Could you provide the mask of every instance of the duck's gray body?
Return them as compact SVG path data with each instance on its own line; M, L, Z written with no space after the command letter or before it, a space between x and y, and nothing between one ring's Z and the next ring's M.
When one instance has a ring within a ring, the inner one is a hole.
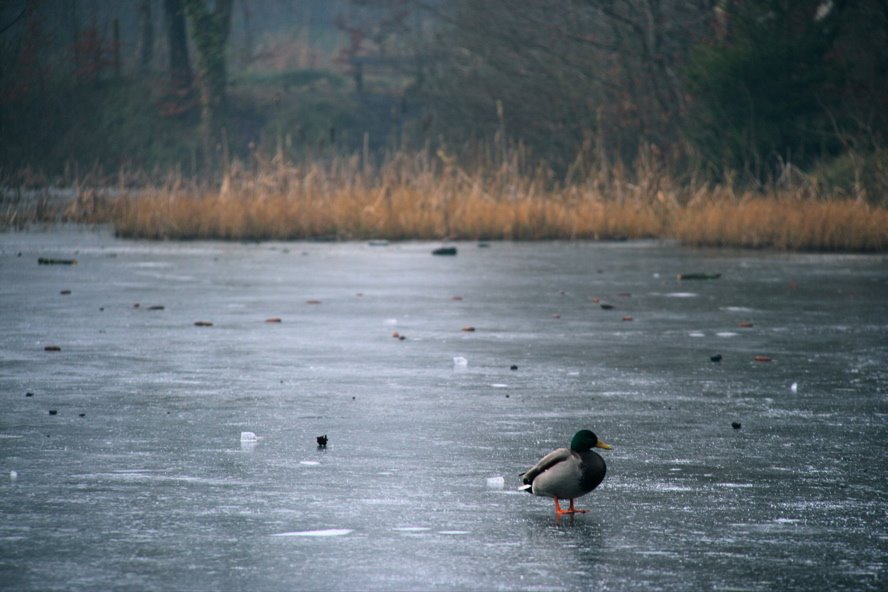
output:
M591 451L579 452L566 448L559 448L548 454L522 475L524 482L530 484L531 491L534 495L573 500L594 490L605 479L606 467L603 457Z

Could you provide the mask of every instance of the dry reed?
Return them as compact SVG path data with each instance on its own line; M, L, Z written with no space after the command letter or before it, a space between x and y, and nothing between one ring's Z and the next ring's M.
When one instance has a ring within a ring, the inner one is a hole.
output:
M880 251L888 249L888 209L858 200L817 195L808 186L747 193L696 183L680 186L648 161L637 163L631 177L620 167L601 169L588 168L582 179L558 184L546 170L524 173L515 158L499 164L481 163L474 171L461 168L444 154L396 154L378 168L368 167L359 156L295 165L278 158L257 164L252 170L234 164L219 188L199 187L174 178L161 187L123 195L98 208L95 198L76 201L68 213L68 219L89 220L91 216L76 204L87 203L93 219L110 218L119 236L164 239L209 239L276 240L315 239L350 240L378 238L392 239L461 240L617 239L666 238L697 245L813 250Z

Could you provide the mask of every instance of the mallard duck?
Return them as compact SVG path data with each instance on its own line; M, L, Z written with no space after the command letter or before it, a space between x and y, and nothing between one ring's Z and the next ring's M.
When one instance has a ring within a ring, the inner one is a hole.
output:
M573 437L569 448L559 448L546 455L535 465L521 475L524 484L520 489L539 496L546 496L554 498L556 515L583 513L588 511L574 508L574 500L592 491L603 481L607 470L604 459L592 450L593 448L612 449L610 445L599 439L592 431L585 429L577 432ZM559 504L560 499L570 499L570 507L564 511Z

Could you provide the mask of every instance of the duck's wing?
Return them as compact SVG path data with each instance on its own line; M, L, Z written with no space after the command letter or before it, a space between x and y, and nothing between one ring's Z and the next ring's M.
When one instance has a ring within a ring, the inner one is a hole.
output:
M523 479L523 483L527 484L531 484L536 477L553 466L561 462L568 461L571 457L571 451L567 448L560 448L551 452L545 456L535 465L527 471L520 475Z

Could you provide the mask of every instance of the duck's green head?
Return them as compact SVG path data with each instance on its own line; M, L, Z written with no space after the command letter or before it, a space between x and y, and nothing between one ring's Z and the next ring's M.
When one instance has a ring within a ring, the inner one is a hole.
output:
M577 432L572 439L570 446L571 450L581 453L589 451L594 448L612 449L612 446L599 439L592 431L585 429Z

